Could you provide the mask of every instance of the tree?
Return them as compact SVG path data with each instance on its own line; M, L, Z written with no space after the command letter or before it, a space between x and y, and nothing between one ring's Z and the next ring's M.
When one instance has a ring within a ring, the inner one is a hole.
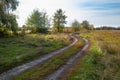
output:
M63 14L66 12L62 12L64 11L62 9L58 9L54 14L53 19L53 26L56 30L57 29L58 32L61 32L63 30L64 26L65 23L66 25L66 20L67 16Z
M78 31L79 31L80 25L80 23L76 20L74 20L73 24L72 22L72 27L75 32Z
M19 3L17 0L1 0L0 3L0 19L3 24L7 24L7 19L10 18L6 16L10 14L11 15L10 13L15 10L16 10L17 7Z
M4 25L6 26L6 28L10 29L15 33L16 33L18 25L16 19L16 15L13 14L12 11L16 10L17 7L19 3L18 0L1 0L0 3L0 24L1 26Z
M16 15L10 14L9 13L8 23L9 21L8 25L9 27L8 28L12 30L14 34L16 34L18 30L18 24L16 19Z
M84 20L81 24L82 27L88 30L89 28L89 22L86 20Z
M1 0L0 2L0 6L2 10L3 11L9 13L11 11L17 10L16 9L19 3L18 0Z
M37 9L34 9L34 10L30 16L31 17L28 17L26 24L28 26L36 28L38 32L47 32L47 30L49 26L49 21L48 16L46 12L41 12Z

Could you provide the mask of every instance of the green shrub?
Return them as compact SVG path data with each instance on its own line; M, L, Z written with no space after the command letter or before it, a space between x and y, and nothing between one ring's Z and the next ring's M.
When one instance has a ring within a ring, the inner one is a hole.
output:
M0 26L0 37L8 37L13 36L13 34L12 30L9 29L4 26Z

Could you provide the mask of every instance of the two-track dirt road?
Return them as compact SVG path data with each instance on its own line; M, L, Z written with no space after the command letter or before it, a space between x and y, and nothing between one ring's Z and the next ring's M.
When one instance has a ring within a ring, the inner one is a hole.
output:
M55 55L56 55L69 48L72 46L78 41L77 38L75 38L71 33L70 36L74 39L72 43L67 46L56 51L50 53L46 55L42 56L39 58L35 60L30 62L16 67L12 69L2 73L1 75L0 73L0 80L11 80L12 78L13 77L22 73L29 69L30 69L38 64L39 64L48 59L54 56Z
M75 44L78 40L76 37L77 36L78 38L78 35L74 35L74 37L71 33L71 37L74 39L72 43L65 47L58 50L45 55L40 57L40 58L37 59L28 63L26 63L22 65L16 67L12 69L2 73L1 75L0 73L0 80L12 80L12 78L30 69L39 64L44 62L45 61L58 54L64 51L65 50L69 49L69 48ZM81 58L79 57L83 55L83 54L89 46L89 44L88 40L84 39L86 38L80 38L84 40L85 44L85 45L82 49L81 51L80 51L75 55L68 60L65 65L62 66L57 70L48 76L47 75L46 80L58 80L59 77L71 66L75 63L78 58Z
M65 64L62 66L57 70L51 74L45 79L48 80L58 80L64 75L65 71L69 70L69 68L73 66L73 63L74 65L76 61L80 58L81 58L81 56L85 53L83 52L87 52L86 51L89 47L90 45L87 39L83 38L82 39L84 40L85 44L81 51L80 51L75 55L69 59L66 63L67 64Z

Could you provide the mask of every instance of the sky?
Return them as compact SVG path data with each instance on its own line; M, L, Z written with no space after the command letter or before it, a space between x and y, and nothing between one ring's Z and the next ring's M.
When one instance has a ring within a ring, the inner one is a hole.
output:
M36 8L40 10L41 11L46 11L50 18L51 17L52 17L57 9L63 9L61 10L65 11L65 15L67 15L67 22L66 26L70 26L72 22L76 19L80 22L84 21L82 20L87 20L96 27L103 26L112 26L116 27L120 26L120 0L19 0L19 2L20 2L18 7L16 11L15 12L15 13L18 17L17 21L18 21L19 26L20 26L24 25L28 17L30 16L34 9L36 9Z

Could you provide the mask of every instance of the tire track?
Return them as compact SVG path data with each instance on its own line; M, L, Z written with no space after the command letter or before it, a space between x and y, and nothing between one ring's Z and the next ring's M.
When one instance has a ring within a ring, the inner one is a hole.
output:
M71 34L70 35L72 39L73 37L74 41L72 43L65 47L58 50L45 55L40 57L40 58L37 59L28 63L26 63L22 65L19 66L7 71L2 73L1 75L0 73L0 80L12 80L12 78L28 70L32 68L38 64L39 64L45 61L46 60L47 60L55 55L59 54L60 53L65 50L66 50L75 44L78 40L78 39Z
M83 41L84 39L85 45L82 49L81 51L80 51L75 55L68 60L65 65L62 66L57 70L53 73L47 76L48 77L44 80L59 80L67 69L68 69L76 62L78 58L80 58L83 54L88 48L90 44L89 43L87 39L83 38L82 37ZM78 36L77 34L76 36Z

